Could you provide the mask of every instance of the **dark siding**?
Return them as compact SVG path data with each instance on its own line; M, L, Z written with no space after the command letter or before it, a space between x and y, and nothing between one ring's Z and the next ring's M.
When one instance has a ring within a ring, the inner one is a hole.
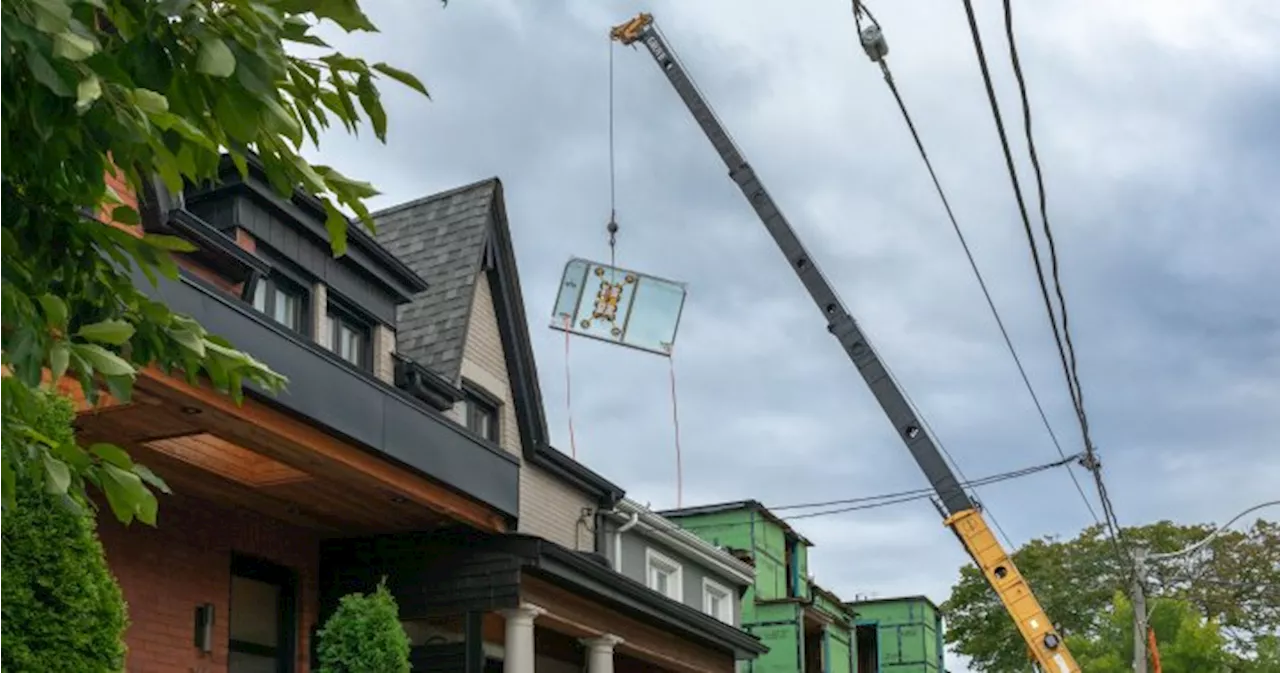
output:
M330 541L322 545L321 558L322 613L328 614L342 595L357 591L370 591L384 576L388 587L399 605L401 618L406 620L471 612L487 612L518 606L520 574L523 562L518 556L498 551L480 551L457 546L443 534L440 538L430 534Z
M277 261L282 258L292 263L311 278L327 285L331 294L343 299L354 308L387 325L396 325L396 298L345 257L334 259L328 242L303 231L246 195L223 192L218 198L201 199L191 206L192 211L216 227L225 231L237 226L251 233L259 243L259 254Z

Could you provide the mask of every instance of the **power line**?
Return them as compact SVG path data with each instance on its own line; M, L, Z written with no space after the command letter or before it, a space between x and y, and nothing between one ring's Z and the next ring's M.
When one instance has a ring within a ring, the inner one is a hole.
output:
M917 488L893 493L844 499L794 504L769 507L773 511L804 509L871 503L892 504L902 497L912 500L930 497L934 494L933 488ZM961 481L960 486L976 487L1027 476L1040 472L1064 466L1080 458L1082 453L1057 461L983 477L970 481ZM802 518L814 515L813 512L784 518ZM890 501L887 503L879 503L879 501Z
M935 493L932 488L920 488L871 496L818 502L791 504L768 507L769 511L775 511L840 506L835 508L780 517L784 521L798 520L878 508L893 505L924 500L934 497ZM1066 465L1081 458L1083 454L1076 454L1065 459L987 476L970 481L960 481L958 486L965 487L984 486L1027 476ZM716 528L745 525L752 525L752 521L696 526L680 526L689 530L694 531L705 528Z
M1024 229L1029 245L1042 298L1051 323L1055 344L1074 406L1088 460L1087 465L1094 477L1110 538L1117 554L1131 561L1131 555L1125 552L1121 529L1100 472L1100 466L1097 461L1075 369L1070 363L1074 361L1074 352L1068 337L1064 340L1066 322L1060 330L1057 314L1047 286L1045 273L1021 188L995 91L971 0L963 0L970 31L988 99ZM1013 35L1010 0L1004 1L1006 31L1022 97L1026 135L1031 138L1030 108ZM1051 248L1050 253L1054 267L1055 293L1062 302L1061 282L1057 274L1056 250ZM1041 205L1044 209L1043 177L1038 169L1038 157L1033 160L1041 193ZM1049 233L1049 222L1045 218L1043 228ZM1065 316L1065 301L1061 308Z
M930 176L937 193L1003 339L1044 427L1060 457L1066 460L1066 455L1020 358L961 228L899 90L886 60L882 56L872 59L880 64L884 79L895 100ZM1068 470L1068 474L1090 515L1096 523L1101 523L1082 486L1073 471ZM878 21L861 2L855 2L855 22L860 37L862 33L860 13L865 11L875 27L880 28Z

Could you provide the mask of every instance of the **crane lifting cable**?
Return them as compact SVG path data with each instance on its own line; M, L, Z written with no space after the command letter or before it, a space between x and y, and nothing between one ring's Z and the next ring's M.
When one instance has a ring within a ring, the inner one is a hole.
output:
M676 336L687 293L684 283L621 267L617 263L618 224L616 168L614 69L614 41L610 38L608 69L608 140L609 216L605 227L609 260L607 264L580 257L572 257L564 267L549 326L565 334L565 396L572 456L578 458L571 395L570 343L573 336L580 336L663 356L668 358L672 415L676 461L676 507L682 506L683 479L674 354Z

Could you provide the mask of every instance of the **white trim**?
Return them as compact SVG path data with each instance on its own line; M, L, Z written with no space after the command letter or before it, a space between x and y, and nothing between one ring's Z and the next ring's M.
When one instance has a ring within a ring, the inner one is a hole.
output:
M645 555L645 571L646 583L652 590L658 590L654 585L652 572L655 568L669 575L668 589L665 595L675 601L683 602L683 568L681 564L673 559L650 548L646 548Z
M702 608L704 612L724 622L733 625L734 619L733 602L736 596L729 588L709 578L704 577L702 584ZM717 594L721 601L721 614L717 614L712 611L710 604L710 600L713 594Z
M612 514L616 520L626 522L632 514L638 514L640 523L637 529L651 537L657 537L677 551L688 555L691 559L705 563L712 569L745 586L754 584L756 572L754 567L744 562L725 551L632 500L624 498L617 505Z

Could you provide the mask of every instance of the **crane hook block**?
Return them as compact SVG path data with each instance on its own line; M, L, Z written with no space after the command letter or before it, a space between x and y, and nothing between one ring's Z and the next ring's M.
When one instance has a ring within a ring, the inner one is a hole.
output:
M863 29L860 34L860 40L863 48L870 59L874 62L879 62L888 54L889 50L887 43L879 26L877 25L871 25Z

